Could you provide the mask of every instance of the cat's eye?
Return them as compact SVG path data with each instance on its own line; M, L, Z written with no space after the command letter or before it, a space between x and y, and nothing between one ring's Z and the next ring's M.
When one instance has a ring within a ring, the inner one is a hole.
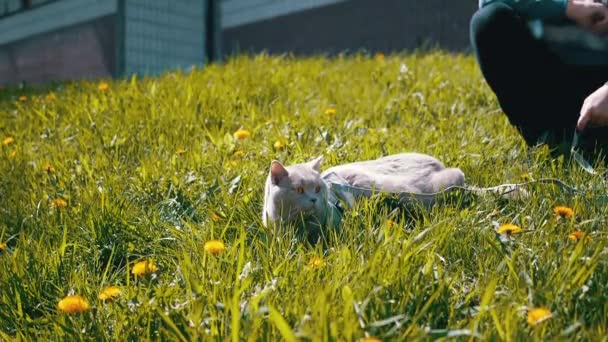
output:
M296 190L296 192L299 194L304 194L304 192L305 192L303 187L299 186L301 187L297 187Z
M317 185L315 189L315 192L318 193L319 193L321 189L320 185Z

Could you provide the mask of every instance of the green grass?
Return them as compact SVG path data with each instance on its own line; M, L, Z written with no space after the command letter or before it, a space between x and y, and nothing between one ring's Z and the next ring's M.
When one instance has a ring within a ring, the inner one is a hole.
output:
M141 339L202 340L356 340L368 335L388 340L480 337L486 340L575 339L597 341L608 336L608 207L593 197L572 196L550 185L532 187L529 200L508 202L492 197L457 196L436 207L398 215L392 228L386 223L390 209L366 199L346 214L342 230L331 235L326 245L311 246L294 238L293 231L277 235L261 226L262 191L270 160L278 159L290 164L325 155L325 167L405 151L427 153L465 172L469 185L488 186L530 178L558 177L575 186L606 192L601 178L588 175L566 157L552 158L545 147L528 150L506 119L478 71L473 57L438 53L390 56L382 60L363 55L337 58L243 57L188 73L169 73L160 77L109 82L107 91L98 90L98 82L63 83L48 92L10 88L0 90L0 138L13 137L16 141L0 146L0 240L8 245L0 254L0 339L35 340ZM83 295L92 307L84 314L59 313L58 301L70 293ZM135 262L151 258L159 268L155 276L136 279L130 273ZM526 322L526 308L549 307L554 317L533 327ZM495 224L514 223L525 229L506 244L497 239ZM123 296L105 304L96 298L102 288L118 284ZM228 247L219 257L205 253L202 245L210 239L221 239ZM552 211L555 205L567 205L575 209L575 220L557 219ZM593 240L571 241L567 236L576 229L587 233ZM247 140L235 140L232 134L241 127L253 133ZM61 209L51 203L55 198L65 198L68 207ZM309 267L312 257L323 258L321 267ZM275 151L274 142L284 139L286 149ZM325 115L326 108L336 108L336 115ZM49 162L54 172L44 170Z

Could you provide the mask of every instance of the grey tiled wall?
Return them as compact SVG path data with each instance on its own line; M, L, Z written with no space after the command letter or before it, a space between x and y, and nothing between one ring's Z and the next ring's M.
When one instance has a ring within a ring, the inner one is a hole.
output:
M125 0L125 52L124 73L129 74L133 73L155 75L167 70L179 68L185 69L195 65L203 65L205 56L205 0Z

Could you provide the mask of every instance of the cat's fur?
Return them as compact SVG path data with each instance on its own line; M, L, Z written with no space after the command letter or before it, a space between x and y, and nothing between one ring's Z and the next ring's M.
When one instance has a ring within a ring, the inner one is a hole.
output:
M340 165L321 172L322 156L310 162L285 167L278 161L272 161L265 187L263 218L264 225L277 227L285 223L302 222L310 233L326 225L332 218L332 204L328 200L333 197L346 199L338 194L332 194L328 182L329 178L345 185L361 190L355 195L368 196L377 192L432 194L451 186L464 185L464 175L459 168L447 168L435 158L427 155L415 153L403 153L373 160ZM424 197L425 204L432 204L437 196Z

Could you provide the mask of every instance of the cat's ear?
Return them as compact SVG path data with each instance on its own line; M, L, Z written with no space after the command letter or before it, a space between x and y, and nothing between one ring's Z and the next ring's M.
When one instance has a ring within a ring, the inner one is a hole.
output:
M323 156L320 156L310 162L309 163L314 170L318 172L321 172L321 165L323 161Z
M284 178L288 176L288 172L284 166L278 161L274 160L271 164L270 170L270 174L272 182L274 185L278 185L280 181Z

